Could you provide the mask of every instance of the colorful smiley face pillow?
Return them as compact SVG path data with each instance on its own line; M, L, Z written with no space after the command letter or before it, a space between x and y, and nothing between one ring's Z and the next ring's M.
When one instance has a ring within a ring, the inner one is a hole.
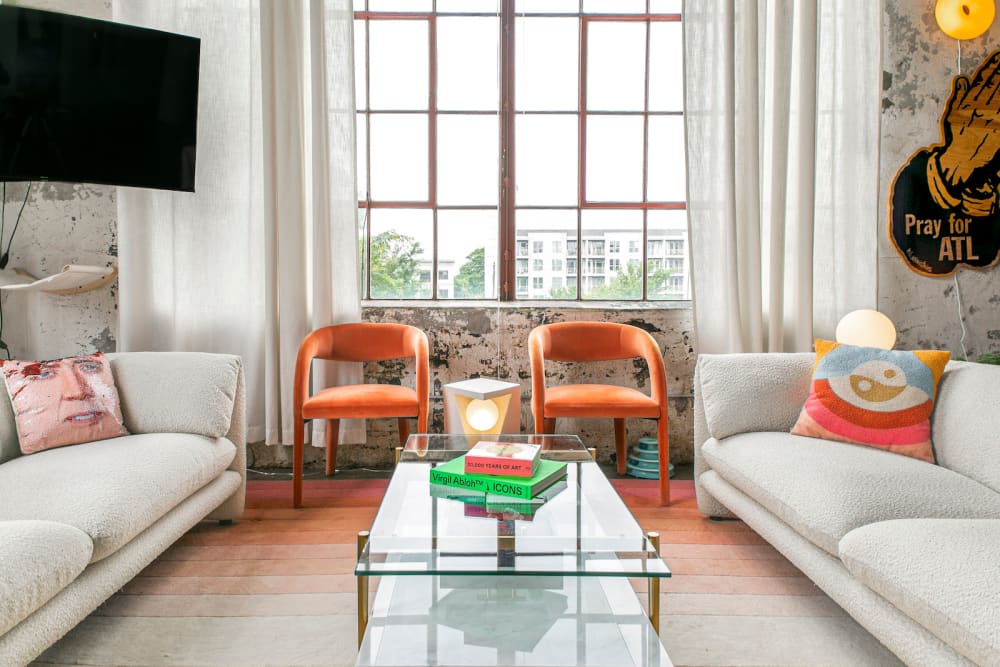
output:
M938 383L950 356L948 351L898 351L845 345L818 339L815 343L816 361L809 396L791 433L795 434L870 446L935 463L931 441L930 417Z

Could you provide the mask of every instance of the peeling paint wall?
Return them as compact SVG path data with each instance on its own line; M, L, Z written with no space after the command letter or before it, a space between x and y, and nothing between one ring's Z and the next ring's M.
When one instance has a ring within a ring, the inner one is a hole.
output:
M58 272L66 263L111 266L117 262L116 191L115 187L81 184L47 182L32 184L19 227L11 245L8 269L21 268L37 278ZM3 293L3 339L9 344L12 357L30 359L50 358L94 351L114 351L118 328L117 305L117 286L116 282L109 286L76 295L63 296L40 293ZM21 0L11 4L110 20L112 13L111 0ZM5 249L27 188L27 183L9 183L6 190L3 243Z
M997 48L997 24L982 37L961 43L961 70L958 42L941 33L933 16L934 2L912 2L908 0L884 0L883 5L883 90L880 152L880 185L879 308L893 319L899 331L898 348L933 348L950 350L955 358L967 355L972 359L985 352L1000 352L1000 267L980 271L960 269L955 277L935 278L918 275L909 269L893 248L887 234L888 198L895 173L917 149L940 141L939 120L950 93L952 78L960 73L970 75L989 52ZM963 321L965 328L964 352L962 325Z
M529 332L539 324L579 320L624 322L648 330L663 350L668 383L671 460L678 464L692 461L693 423L691 393L695 356L693 346L693 317L690 308L639 308L622 310L510 306L493 307L365 307L363 314L364 321L406 323L425 330L430 342L431 421L429 427L432 432L444 432L442 386L481 375L521 384L521 432L535 431L530 407L531 379L527 345ZM642 361L625 360L615 362L571 363L551 362L546 367L550 384L571 383L622 384L648 392L648 371ZM339 446L337 455L338 467L350 468L390 465L398 439L395 419L369 420L367 444ZM615 451L612 419L559 419L556 432L578 434L587 446L597 448L599 461L610 462ZM414 365L392 360L365 364L366 382L414 384ZM656 437L656 421L630 418L627 423L629 446L635 445L640 437ZM285 460L289 453L277 448L254 447L259 466ZM323 448L306 447L306 462L323 461Z

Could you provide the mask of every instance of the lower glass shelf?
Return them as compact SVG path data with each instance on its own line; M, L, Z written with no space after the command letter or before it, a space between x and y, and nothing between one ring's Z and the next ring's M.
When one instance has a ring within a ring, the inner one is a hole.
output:
M357 662L358 667L466 666L481 667L547 665L599 667L671 667L671 663L657 635L627 579L607 577L540 576L536 577L444 575L436 576L381 576Z

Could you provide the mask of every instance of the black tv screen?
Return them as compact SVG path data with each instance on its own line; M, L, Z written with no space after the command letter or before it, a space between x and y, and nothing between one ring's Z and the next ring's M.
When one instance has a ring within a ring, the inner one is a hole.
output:
M13 181L41 180L94 183L173 190L194 191L195 180L196 132L200 39L187 36L57 13L0 5L0 180Z

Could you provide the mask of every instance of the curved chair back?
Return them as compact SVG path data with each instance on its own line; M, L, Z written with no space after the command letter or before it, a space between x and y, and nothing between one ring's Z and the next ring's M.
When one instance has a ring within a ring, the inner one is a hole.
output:
M362 362L408 357L414 357L416 375L415 384L420 410L418 417L418 428L422 433L426 431L429 391L428 340L424 331L409 325L390 323L348 323L319 328L307 335L300 346L296 364L293 401L296 419L301 419L301 405L309 395L309 382L311 362L315 359Z

